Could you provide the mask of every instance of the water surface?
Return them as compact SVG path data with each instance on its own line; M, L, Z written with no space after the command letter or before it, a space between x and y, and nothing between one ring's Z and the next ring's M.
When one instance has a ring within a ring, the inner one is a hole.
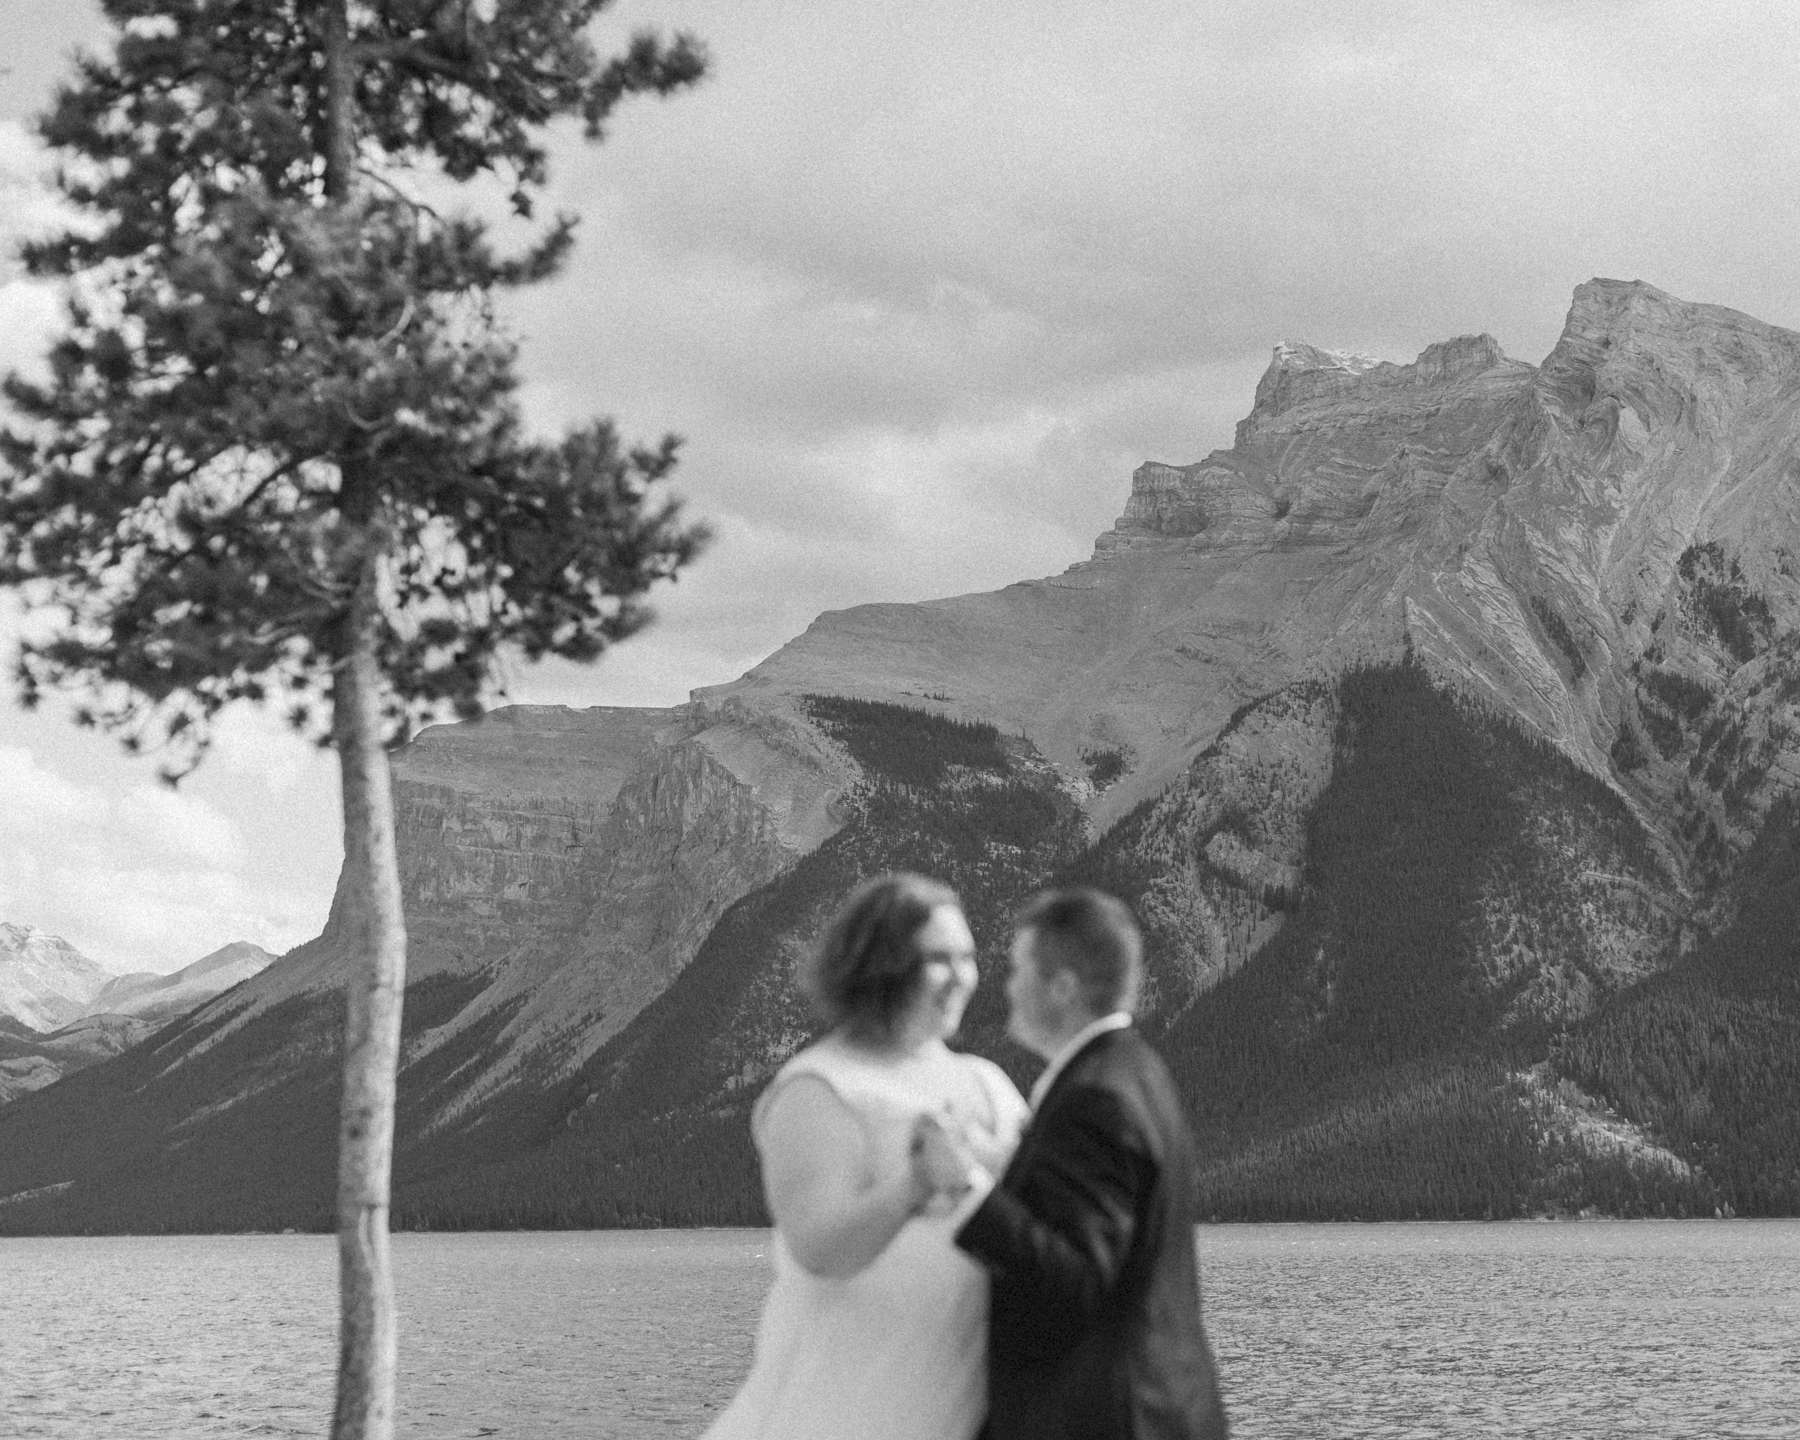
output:
M1313 1440L1317 1437L1800 1437L1800 1221L1204 1226L1198 1236L1207 1318L1239 1440ZM399 1436L639 1439L698 1436L749 1365L751 1333L768 1272L766 1231L400 1235L393 1240L402 1329ZM326 1435L335 1351L335 1245L328 1236L230 1236L0 1240L0 1435L75 1440Z

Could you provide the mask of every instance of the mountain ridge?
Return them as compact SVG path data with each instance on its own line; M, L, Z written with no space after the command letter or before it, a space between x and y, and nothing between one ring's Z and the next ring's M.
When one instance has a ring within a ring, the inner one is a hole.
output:
M0 1012L38 1033L50 1032L86 1013L87 1006L117 974L87 957L65 941L35 927L0 922Z
M1088 559L1059 575L982 595L828 612L740 680L695 692L704 699L845 691L981 717L1031 733L1055 762L1072 768L1084 747L1127 745L1139 756L1139 771L1093 807L1105 825L1176 774L1236 705L1348 655L1397 654L1409 635L1424 659L1548 733L1595 773L1608 773L1622 699L1617 678L1583 657L1579 676L1551 625L1600 655L1644 644L1682 553L1696 542L1708 506L1723 521L1758 587L1778 578L1786 626L1793 620L1792 578L1733 498L1742 481L1772 479L1791 513L1795 475L1761 476L1771 425L1791 434L1800 337L1722 308L1681 303L1641 282L1592 281L1578 288L1559 342L1539 368L1506 359L1487 336L1432 345L1409 367L1383 363L1354 374L1298 368L1292 354L1271 364L1237 446L1186 466L1140 465L1125 512ZM1659 469L1636 436L1654 399L1682 439L1705 453ZM1748 455L1722 455L1719 430L1744 423L1756 436ZM1751 383L1721 386L1710 373L1732 361L1749 367ZM1310 551L1349 546L1348 565L1317 567ZM1623 534L1645 553L1618 556L1621 508L1632 509ZM1576 458L1598 473L1575 477Z
M1597 1071L1541 1071L1558 1043L1764 904L1735 879L1800 777L1800 335L1629 281L1578 286L1559 342L1538 367L1507 358L1490 336L1458 336L1400 366L1283 342L1230 449L1181 467L1145 461L1116 526L1065 573L983 594L828 612L741 678L661 711L510 707L472 725L434 727L394 758L412 964L397 1182L422 1223L620 1223L744 1214L742 1104L753 1074L806 1034L781 970L855 866L943 862L969 892L990 952L1015 891L1064 875L1107 875L1139 905L1157 953L1153 1016L1181 1074L1204 1026L1259 986L1286 987L1279 1004L1332 1012L1331 966L1359 952L1330 910L1333 868L1376 843L1419 846L1438 832L1429 785L1395 818L1358 792L1359 745L1392 747L1398 733L1468 757L1502 849L1459 831L1478 863L1414 923L1456 964L1430 984L1487 996L1466 1057L1432 1049L1356 1064L1344 1131L1302 1081L1315 1041L1263 1055L1290 1101L1213 1130L1244 1204L1264 1204L1284 1135L1385 1134L1423 1167L1387 1176L1457 1213L1602 1196L1643 1214L1724 1193L1692 1149L1688 1179L1611 1158L1568 1094L1596 1095ZM116 1214L156 1193L186 1215L223 1215L153 1144L160 1127L181 1126L188 1155L232 1156L287 1114L329 1170L329 1051L346 958L335 922L274 968L79 1081L85 1092L132 1083L147 1149L101 1193L84 1180L7 1218ZM50 1091L0 1122L0 1193L60 1185L71 1162L42 1147L66 1104ZM1004 770L945 760L922 782L891 769L910 725L891 708L991 728ZM1532 1174L1476 1196L1429 1180L1446 1135ZM611 1109L610 1094L654 1095L653 1069L692 1061L717 1089L660 1120ZM530 1197L519 1177L605 1185L600 1156L643 1179L611 1205ZM696 991L702 971L759 1014L754 1064L707 1068L737 1047L733 1018ZM997 997L986 983L970 1013L975 1044L998 1047ZM457 1165L480 1172L487 1201L446 1199ZM1324 971L1288 953L1301 933L1316 934ZM1368 691L1391 694L1381 723L1355 720ZM1366 1006L1350 1026L1362 1043L1390 1022ZM287 1202L261 1191L240 1202L268 1220ZM1620 1124L1659 1113L1638 1086ZM751 913L787 928L765 940L744 927ZM730 1182L706 1169L712 1153L737 1156ZM681 1183L711 1187L706 1205L678 1203ZM871 814L917 834L878 835Z
M164 1024L183 1015L266 969L277 958L249 942L233 942L170 974L143 971L117 976L58 938L29 926L0 925L0 1020L13 1022L0 1031L0 1105L56 1082L65 1075L123 1052Z

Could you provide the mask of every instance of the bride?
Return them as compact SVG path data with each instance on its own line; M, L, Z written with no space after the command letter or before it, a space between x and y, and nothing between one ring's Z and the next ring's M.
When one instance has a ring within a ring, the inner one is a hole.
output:
M757 1333L752 1373L704 1440L970 1440L985 1418L986 1272L951 1243L955 1229L980 1194L957 1200L923 1190L908 1153L916 1123L927 1113L961 1134L982 1166L997 1176L1014 1148L1027 1111L1018 1091L995 1064L948 1048L977 980L973 938L954 891L921 876L898 874L865 882L836 914L799 978L803 990L831 1031L785 1063L758 1102L751 1118L774 1234L775 1277Z

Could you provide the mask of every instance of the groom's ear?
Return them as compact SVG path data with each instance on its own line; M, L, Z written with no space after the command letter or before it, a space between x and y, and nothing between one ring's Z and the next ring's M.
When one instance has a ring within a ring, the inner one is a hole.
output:
M1079 1000L1084 1000L1080 981L1073 969L1065 966L1056 969L1047 979L1046 987L1051 998L1059 1008L1068 1009Z

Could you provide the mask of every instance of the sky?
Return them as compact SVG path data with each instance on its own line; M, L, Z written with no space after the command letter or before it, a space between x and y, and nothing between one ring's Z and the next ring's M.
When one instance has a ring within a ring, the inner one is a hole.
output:
M740 674L829 608L985 590L1075 564L1123 509L1133 468L1148 458L1182 465L1228 444L1275 342L1288 338L1403 361L1450 335L1491 332L1511 355L1537 362L1555 344L1574 286L1593 276L1634 279L1800 329L1800 9L1785 0L1233 0L848 3L844 0L620 0L596 28L615 40L642 26L693 31L711 48L713 72L696 91L623 106L600 147L559 131L546 205L582 216L576 257L559 279L506 302L522 351L527 419L546 434L607 414L631 437L686 436L676 487L717 536L711 549L660 601L658 623L591 666L509 667L508 696L526 703L668 705ZM46 928L112 969L173 970L237 938L285 951L320 928L340 860L335 764L252 711L233 716L204 766L175 793L53 704L30 716L0 702L0 920ZM56 324L57 298L11 262L13 244L56 214L30 119L51 97L73 47L107 43L93 0L0 0L0 369L35 364Z

